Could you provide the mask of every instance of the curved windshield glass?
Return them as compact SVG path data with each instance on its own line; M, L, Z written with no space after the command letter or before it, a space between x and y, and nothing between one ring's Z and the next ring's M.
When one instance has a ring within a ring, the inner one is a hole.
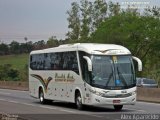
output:
M134 72L133 64L131 56L107 56L93 55L92 60L93 67L92 76L92 85L96 87L107 89L126 89L132 87L136 85L136 82Z

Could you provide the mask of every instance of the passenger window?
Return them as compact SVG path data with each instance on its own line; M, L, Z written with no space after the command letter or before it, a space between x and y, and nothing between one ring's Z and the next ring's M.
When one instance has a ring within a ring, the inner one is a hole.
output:
M67 52L51 53L37 54L31 55L30 60L30 68L34 70L71 70L77 73L78 74L79 74L78 63L77 58L76 51L70 51L72 52Z

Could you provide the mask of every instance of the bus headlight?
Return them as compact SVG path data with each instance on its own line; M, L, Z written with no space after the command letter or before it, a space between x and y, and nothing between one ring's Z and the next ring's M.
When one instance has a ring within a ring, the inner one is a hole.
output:
M104 94L104 93L99 92L95 90L90 90L90 92L99 96L102 96L103 98Z
M132 97L134 95L136 95L136 91L132 92L131 93Z

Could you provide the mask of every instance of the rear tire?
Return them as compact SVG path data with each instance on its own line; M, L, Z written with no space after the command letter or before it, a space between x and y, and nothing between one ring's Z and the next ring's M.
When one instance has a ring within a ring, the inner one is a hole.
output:
M83 106L82 102L82 98L79 92L76 94L75 102L78 110L82 110L84 106Z
M118 111L122 110L123 106L124 105L114 105L114 109L117 111Z
M44 94L43 89L40 89L39 94L39 99L41 104L44 104L48 101L44 98Z

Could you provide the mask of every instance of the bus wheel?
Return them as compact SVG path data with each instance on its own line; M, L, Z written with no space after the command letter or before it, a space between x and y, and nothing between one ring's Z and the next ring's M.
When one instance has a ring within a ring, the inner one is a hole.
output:
M47 103L46 102L44 97L44 93L42 89L40 89L39 94L40 103L43 104Z
M82 110L83 109L82 98L79 92L76 94L75 104L76 102L77 109Z
M117 111L118 111L122 110L123 106L124 105L114 105L114 109Z

